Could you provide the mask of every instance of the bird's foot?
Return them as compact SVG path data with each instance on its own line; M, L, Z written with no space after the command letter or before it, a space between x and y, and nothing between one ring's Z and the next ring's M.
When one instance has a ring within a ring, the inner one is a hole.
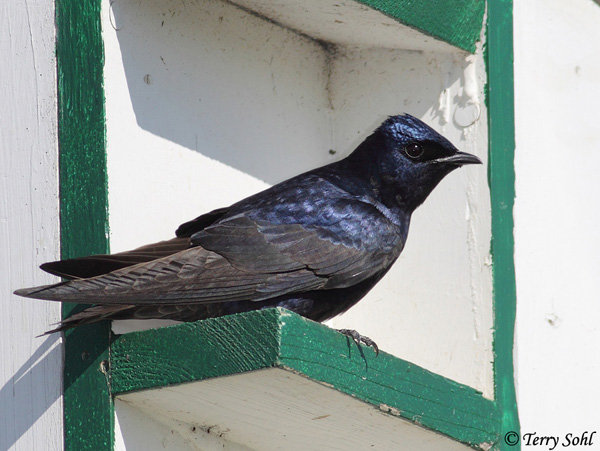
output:
M377 345L373 340L366 336L359 334L356 330L350 329L335 329L340 333L352 339L358 347L362 343L369 347L373 348L377 356L379 353L379 349Z

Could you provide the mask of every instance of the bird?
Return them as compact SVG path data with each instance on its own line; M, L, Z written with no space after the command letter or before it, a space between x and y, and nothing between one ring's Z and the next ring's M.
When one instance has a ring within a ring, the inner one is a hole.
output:
M389 117L351 153L343 159L298 175L231 205L211 211L179 226L174 238L116 254L89 256L41 264L40 269L63 278L61 283L17 290L14 294L31 298L93 305L63 320L51 333L103 320L160 318L187 322L273 307L281 307L320 323L346 311L366 295L389 270L402 252L407 239L411 216L446 175L464 165L482 163L478 157L458 150L452 143L422 121L408 114ZM345 328L341 332L367 344L373 341Z

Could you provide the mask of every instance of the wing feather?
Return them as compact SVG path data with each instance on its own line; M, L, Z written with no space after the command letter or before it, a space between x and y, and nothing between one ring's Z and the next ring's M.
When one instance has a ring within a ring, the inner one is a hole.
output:
M201 219L184 230L188 232L199 224L204 228L188 237L177 238L170 244L176 248L185 242L192 246L178 252L86 279L77 279L56 285L20 291L21 295L59 301L110 304L146 305L151 304L206 303L230 301L259 301L288 294L323 289L333 289L351 286L387 269L402 251L403 243L396 226L372 206L359 201L351 202L346 199L339 203L339 211L327 211L320 223L294 222L293 215L287 218L288 222L279 224L244 212L222 217L205 228ZM154 248L143 247L126 255L145 255L154 252Z
M85 278L93 277L126 267L150 261L177 253L190 247L190 242L189 237L182 237L143 246L130 251L107 255L95 255L52 262L42 264L40 268L51 274L68 279Z

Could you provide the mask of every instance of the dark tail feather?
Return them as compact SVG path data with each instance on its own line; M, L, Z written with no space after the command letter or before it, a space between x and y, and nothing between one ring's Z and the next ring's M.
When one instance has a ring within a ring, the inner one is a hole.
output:
M124 260L110 259L108 255L93 256L50 262L40 265L41 269L53 275L67 279L87 278L107 273L137 263Z
M171 255L189 248L190 246L190 241L188 237L181 237L148 245L129 251L108 255L96 255L45 263L39 267L50 274L69 279L86 278L98 276L120 269Z
M63 331L72 328L83 325L95 323L104 320L113 318L121 313L131 309L135 309L136 306L132 305L101 305L88 308L61 321L59 326L46 332L40 336L48 335L54 333Z

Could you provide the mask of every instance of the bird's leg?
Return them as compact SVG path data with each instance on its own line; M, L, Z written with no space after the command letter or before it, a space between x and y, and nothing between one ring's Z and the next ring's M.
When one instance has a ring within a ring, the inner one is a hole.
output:
M352 339L358 347L362 343L369 347L373 348L377 356L379 353L379 349L377 345L373 340L366 336L363 336L355 330L351 329L335 329L340 333Z

